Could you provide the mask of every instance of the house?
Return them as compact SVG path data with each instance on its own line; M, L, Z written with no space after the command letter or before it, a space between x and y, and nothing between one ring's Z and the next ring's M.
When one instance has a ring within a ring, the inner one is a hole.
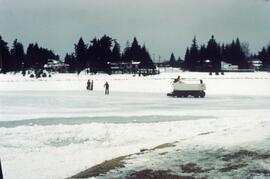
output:
M107 62L107 64L109 69L109 73L112 74L121 74L128 73L133 74L137 73L137 72L139 68L139 64L142 62L133 61L129 61L131 62Z
M224 71L238 71L238 66L237 65L233 65L229 63L223 62L222 60L221 65L221 70Z
M53 59L49 59L47 64L44 65L44 69L48 71L49 72L57 72L64 73L68 72L68 69L69 65L64 63L64 62L57 60Z
M251 68L252 68L256 71L260 71L262 69L263 65L261 60L257 59L251 59L253 60L249 60L249 62L251 66Z

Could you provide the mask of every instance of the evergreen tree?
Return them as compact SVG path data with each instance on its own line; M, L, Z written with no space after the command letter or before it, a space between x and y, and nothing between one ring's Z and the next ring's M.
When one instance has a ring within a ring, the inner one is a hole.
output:
M207 48L208 59L209 59L212 65L212 70L215 71L219 71L221 68L221 49L220 47L216 42L213 35L212 35L211 39L208 41Z
M187 70L189 70L193 71L197 68L199 64L199 59L200 61L199 56L198 46L197 43L196 38L195 36L192 42L191 48L189 50L187 49L185 57L185 66Z
M141 46L139 44L136 38L137 37L134 37L130 50L131 59L126 59L129 61L133 60L134 61L141 61L145 59L142 59L145 54L146 50L146 49L143 50Z
M45 64L47 64L49 59L52 59L59 60L59 56L54 54L54 52L45 48L39 47L39 46L36 42L35 44L31 43L30 43L27 49L25 60L25 68L37 68L41 69L43 68Z
M97 68L96 66L98 65L99 47L100 49L99 44L99 40L96 38L94 38L91 42L91 44L87 50L87 66L90 67L90 70L95 73L99 70Z
M245 43L243 43L243 48L241 45L239 38L237 38L235 42L234 40L230 43L232 44L223 45L222 50L222 61L235 65L236 65L241 69L249 68L249 65L247 61L247 58L246 53L247 55L249 54L248 45Z
M86 60L87 46L84 42L82 38L83 37L81 37L78 42L79 43L75 44L75 54L76 60L78 63L77 69L78 71L79 72L85 68L86 66Z
M107 71L108 70L107 67L107 62L111 59L112 53L111 49L112 45L112 38L108 36L105 35L100 39L99 43L100 49L99 53L99 57L98 66L97 66L99 70L103 71Z
M0 68L2 68L0 72L6 73L6 72L10 71L11 68L10 63L10 54L9 49L7 45L8 43L3 40L1 36L0 37Z
M208 63L206 61L208 60L208 56L207 49L205 45L202 45L200 48L199 52L200 66L201 70L205 71L210 69L205 69L204 66L205 63Z
M11 50L11 55L12 65L12 69L10 70L17 71L22 70L22 63L24 63L25 54L24 53L23 45L16 40L18 39L15 39L13 43L13 46Z
M114 41L114 46L112 50L112 57L111 62L120 62L121 60L121 56L120 47L119 43L115 40Z
M129 47L128 43L127 46L124 51L122 59L127 62L134 61L136 61L141 62L139 66L139 68L146 68L144 69L150 68L154 68L154 64L148 51L145 46L141 47L138 42L135 36L134 38L131 46Z
M188 47L187 48L185 54L184 60L185 62L189 61L189 55L190 51Z
M88 49L87 50L87 67L90 67L91 71L96 73L98 71L104 71L104 72L108 70L107 67L108 67L107 62L112 60L112 56L113 54L111 49L113 40L112 39L112 38L106 35L105 35L100 39L94 38L91 42L91 43ZM117 52L117 46L120 44L115 44L115 52ZM120 45L119 47L119 55L120 53Z
M248 68L248 65L244 51L241 46L239 38L237 38L235 45L235 52L233 61L235 61L235 63L240 67L238 68L242 69Z
M262 61L262 65L265 66L269 66L270 64L270 45L266 48L267 47L263 47L261 51L259 51L258 56L258 58Z
M148 51L144 45L141 50L141 63L139 65L140 68L147 69L154 69L154 64L152 60Z
M76 71L77 63L76 59L74 54L73 53L71 54L66 54L65 58L64 59L64 63L69 65L69 70L68 68L69 72L75 72Z
M182 57L178 57L177 62L177 67L183 68L184 64L183 66L184 62L181 58Z
M175 67L176 65L176 60L174 54L172 53L170 57L169 63L171 67Z

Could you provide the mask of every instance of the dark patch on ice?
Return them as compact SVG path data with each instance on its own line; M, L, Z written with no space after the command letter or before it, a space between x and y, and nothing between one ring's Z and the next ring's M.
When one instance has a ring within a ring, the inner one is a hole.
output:
M168 153L168 152L163 152L158 154L162 156L163 155L169 154Z
M241 164L229 164L223 168L219 169L219 171L224 172L230 172L230 171L239 169L247 166L247 164L243 163Z
M181 176L169 173L172 171L166 170L153 170L147 169L145 170L134 172L127 177L125 178L130 179L196 179L192 176Z
M148 149L140 149L141 154L142 153L150 150Z
M150 152L155 150L162 149L166 148L175 147L177 142L173 142L171 143L167 143L161 144L153 148L149 149L144 149L146 148L140 149L140 153L136 153L139 155L142 154L146 152Z
M201 167L194 163L186 163L188 164L181 165L181 170L182 168L183 173L198 173L203 172L203 171Z
M264 170L251 170L249 171L258 175L270 176L270 171L268 170L262 169Z
M197 135L207 135L213 133L214 133L214 131L210 131L208 132L200 133Z
M244 150L238 150L240 151L231 154L227 154L222 157L222 160L226 161L235 160L240 160L248 157L254 159L266 159L270 158L270 154L266 153L263 154L252 151Z
M167 148L173 147L177 146L173 143L165 143L160 145L159 145L153 148L152 150L162 149Z
M88 138L82 139L84 138L72 137L57 137L57 138L50 140L45 144L56 147L61 147L66 146L72 144L79 144L84 143L90 140Z
M125 160L126 160L128 156L130 156L131 155L128 155L119 157L106 161L105 161L102 163L92 167L77 174L71 177L72 178L87 178L100 176L101 174L105 174L109 171L117 168L121 168L124 167Z
M217 118L213 116L194 116L186 115L182 116L168 115L143 115L141 116L107 116L85 117L58 117L42 118L30 119L14 121L0 121L0 127L4 127L9 128L21 126L32 126L39 125L37 126L62 125L69 125L97 123L114 123L118 124L133 123L147 123L168 122L180 121L193 120L213 119Z

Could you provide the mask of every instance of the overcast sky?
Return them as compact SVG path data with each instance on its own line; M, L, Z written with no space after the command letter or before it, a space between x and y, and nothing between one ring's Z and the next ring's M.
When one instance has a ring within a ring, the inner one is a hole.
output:
M131 41L135 35L141 44L145 43L152 56L154 53L157 60L159 55L163 58L169 58L170 53L174 52L176 56L184 56L186 47L190 45L195 34L199 43L206 43L213 33L218 42L230 42L234 38L239 37L241 41L248 41L251 52L255 52L270 42L270 2L265 0L0 0L0 34L4 39L10 43L16 38L26 45L31 42L36 42L45 47L52 49L57 53L63 56L67 52L72 52L75 44L81 35L88 44L93 37L100 37L106 34L118 40L121 45L121 49L124 48L127 40Z

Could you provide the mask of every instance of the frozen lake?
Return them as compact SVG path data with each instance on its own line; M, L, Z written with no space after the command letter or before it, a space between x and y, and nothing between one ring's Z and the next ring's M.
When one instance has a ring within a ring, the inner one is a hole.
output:
M102 91L15 91L11 92L3 91L0 95L0 155L5 179L20 178L61 178L70 176L88 167L117 156L137 152L142 148L152 147L166 142L170 142L195 135L202 132L217 131L225 129L236 130L248 130L252 133L247 132L244 139L230 142L229 145L247 140L254 140L249 135L263 140L266 136L264 132L257 132L256 136L252 135L258 123L269 123L270 105L270 96L211 95L201 99L189 98L171 98L162 93L148 93L114 92L107 96Z

